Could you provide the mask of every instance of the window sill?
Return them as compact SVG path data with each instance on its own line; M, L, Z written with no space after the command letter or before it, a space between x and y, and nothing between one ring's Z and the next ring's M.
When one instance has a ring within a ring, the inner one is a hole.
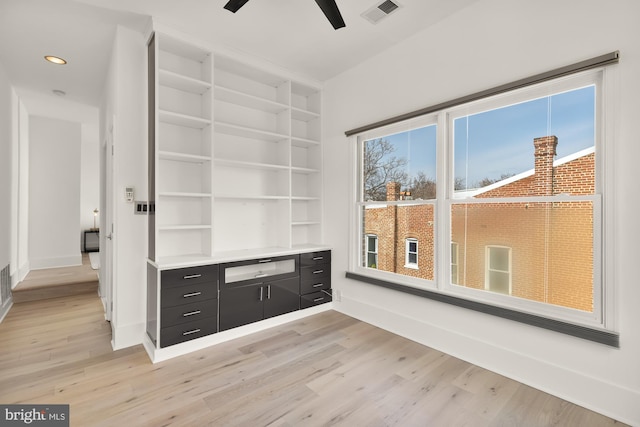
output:
M614 332L592 328L524 312L458 297L438 292L409 286L347 271L345 277L351 279L432 300L479 312L561 333L609 346L619 349L619 334Z

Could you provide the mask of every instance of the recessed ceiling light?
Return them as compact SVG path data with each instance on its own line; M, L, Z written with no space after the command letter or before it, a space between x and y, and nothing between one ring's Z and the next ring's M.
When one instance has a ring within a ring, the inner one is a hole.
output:
M55 89L51 91L56 95L62 97L66 95L66 92L65 92L61 90Z
M67 64L67 61L62 58L56 56L48 55L47 55L43 57L48 61L55 64L62 65Z

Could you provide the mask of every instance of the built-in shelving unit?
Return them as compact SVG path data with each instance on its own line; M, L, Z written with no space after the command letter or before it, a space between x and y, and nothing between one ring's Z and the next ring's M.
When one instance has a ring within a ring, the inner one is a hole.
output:
M155 215L150 222L150 260L159 265L192 265L200 260L210 260L237 251L269 252L276 248L312 248L322 243L321 213L322 204L321 93L318 86L299 82L230 56L226 56L171 35L156 32L150 46L150 200L154 203Z

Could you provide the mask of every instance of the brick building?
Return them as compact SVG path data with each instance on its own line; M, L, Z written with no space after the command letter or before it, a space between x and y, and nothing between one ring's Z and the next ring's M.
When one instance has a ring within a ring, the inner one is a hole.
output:
M565 201L514 202L453 204L451 211L452 281L462 286L493 291L527 299L587 311L593 310L593 207L591 201ZM404 275L434 280L434 205L412 205L382 204L377 207L368 207L365 212L366 251L376 250L375 266L369 261L367 266ZM554 161L558 140L554 135L534 139L534 168L528 171L477 190L464 192L466 197L483 198L537 197L563 194L575 196L595 194L594 149L590 148L558 160ZM399 183L388 183L387 188L387 201L401 200ZM369 253L366 260L374 259ZM376 247L371 244L375 238Z

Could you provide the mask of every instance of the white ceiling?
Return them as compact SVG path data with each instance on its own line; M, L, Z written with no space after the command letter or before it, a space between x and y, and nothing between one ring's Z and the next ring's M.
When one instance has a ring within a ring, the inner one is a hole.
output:
M314 0L251 0L235 14L223 9L225 0L0 0L0 62L14 87L50 94L53 89L65 90L67 99L94 106L99 104L110 56L115 26L120 24L143 32L150 17L165 26L194 36L214 46L235 50L268 61L296 73L321 81L329 79L478 0L396 0L402 7L375 25L360 16L364 11L377 4L377 0L336 0L346 23L346 28L334 30ZM68 60L68 65L60 66L47 63L42 57L48 54L60 56Z

